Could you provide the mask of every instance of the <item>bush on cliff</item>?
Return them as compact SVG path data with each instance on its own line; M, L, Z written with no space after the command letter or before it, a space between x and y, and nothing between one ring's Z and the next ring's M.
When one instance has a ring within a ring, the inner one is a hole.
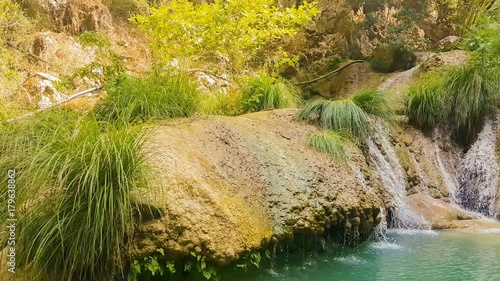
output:
M142 147L145 139L144 131L139 127L124 127L120 125L98 122L93 115L84 116L72 112L55 111L38 115L16 124L16 130L9 128L7 136L15 136L15 143L4 141L4 134L0 140L0 149L8 154L0 155L0 167L17 168L17 214L19 218L17 243L18 255L16 262L25 269L31 280L52 280L55 276L62 280L108 280L126 263L119 258L126 252L126 240L132 230L134 205L129 191L146 182L145 155ZM21 151L21 155L12 155Z
M430 130L440 123L447 123L453 128L457 142L467 147L474 142L486 118L494 114L500 103L500 74L498 68L491 68L479 63L470 62L466 65L449 68L442 73L436 73L424 76L418 83L409 90L407 101L407 112L410 124L423 130Z
M380 46L374 50L372 59L370 61L370 65L372 69L378 72L387 73L392 72L398 70L405 70L415 66L416 62L416 56L413 49L406 45L402 43L388 43Z
M187 117L193 115L198 106L200 97L196 83L186 74L154 74L144 77L134 77L127 75L119 76L107 85L108 96L100 103L96 105L94 111L98 119L107 121L122 120L126 122L143 122L150 119L163 119L175 117Z
M300 89L296 87L289 82L288 81L272 77L268 75L263 74L258 76L249 78L243 83L242 96L240 104L243 113L255 112L267 109L273 109L295 107L301 102L302 98Z
M373 90L368 90L357 93L350 98L341 100L328 100L320 99L312 101L304 105L297 115L299 120L313 121L317 123L321 129L346 132L357 138L362 142L370 135L371 128L369 122L369 114L387 119L391 116L391 112L386 100L385 93Z

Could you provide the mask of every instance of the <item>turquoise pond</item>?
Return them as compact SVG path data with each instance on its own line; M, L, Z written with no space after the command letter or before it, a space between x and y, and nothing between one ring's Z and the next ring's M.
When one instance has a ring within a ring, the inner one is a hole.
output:
M288 254L286 249L277 250L277 256L272 267L267 269L251 270L246 273L227 274L223 280L251 281L319 281L356 280L490 280L500 281L500 229L491 229L473 232L447 231L397 230L389 230L384 241L364 243L356 248L338 246L329 248L326 253L306 254L302 253Z

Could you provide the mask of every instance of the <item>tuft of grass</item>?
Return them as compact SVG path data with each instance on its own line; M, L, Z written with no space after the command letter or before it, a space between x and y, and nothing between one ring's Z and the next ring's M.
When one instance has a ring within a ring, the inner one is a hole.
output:
M413 126L427 132L431 131L433 129L446 118L448 108L446 108L447 102L445 93L443 90L444 77L438 73L428 73L417 83L411 86L408 93L405 103L408 117L408 122Z
M367 90L356 93L352 96L351 100L365 112L372 115L388 120L391 118L392 114L391 110L388 104L387 98L385 93L380 91L374 90Z
M215 91L208 93L201 99L200 105L199 109L200 113L207 115L218 115L233 116L241 114L241 101L242 97L240 92L234 91L228 90L230 91Z
M333 131L327 130L323 131L312 133L307 136L306 143L307 146L321 152L329 154L333 158L339 160L347 160L347 155L345 147L346 141L342 135L338 133Z
M16 211L18 222L16 247L18 247L17 266L24 268L30 275L29 280L52 280L55 276L62 280L110 280L117 270L126 263L120 259L127 253L127 243L134 225L133 212L136 208L130 194L131 190L147 183L145 160L146 155L143 145L148 133L139 126L129 127L114 123L100 122L92 115L85 115L68 110L58 109L46 112L12 123L0 123L0 168L6 171L12 168L16 168ZM6 197L6 189L0 192L3 201ZM6 219L6 213L0 212L0 219Z
M159 74L152 75L142 78L138 78L126 75L120 76L112 81L106 88L109 96L95 107L94 111L98 119L107 121L120 120L131 123L136 123L143 122L150 119L163 119L175 117L187 117L193 114L197 109L200 98L196 83L186 74Z
M243 113L255 112L267 109L274 109L291 107L295 107L299 105L302 99L300 89L293 85L288 81L275 78L268 75L263 74L259 76L248 78L243 85L241 105Z
M326 100L320 99L309 102L301 109L298 115L298 120L313 120L319 123L321 129L339 131L345 131L362 140L366 138L369 134L370 127L369 127L367 114L357 105L351 99L339 100Z
M473 143L481 130L486 117L493 115L500 104L500 75L498 69L488 67L474 61L463 66L456 66L448 69L441 73L431 73L425 76L415 85L411 87L407 97L407 111L410 124L425 131L433 129L438 123L447 123L453 128L457 142L467 147Z
M79 41L85 46L96 46L101 48L110 46L111 44L109 40L104 34L92 31L84 31L79 37Z
M499 104L500 96L500 76L499 72L479 65L468 64L468 65L456 67L451 69L446 73L447 79L445 86L450 96L451 101L450 106L450 122L455 129L457 140L461 143L467 146L473 143L482 128L485 118L494 114Z

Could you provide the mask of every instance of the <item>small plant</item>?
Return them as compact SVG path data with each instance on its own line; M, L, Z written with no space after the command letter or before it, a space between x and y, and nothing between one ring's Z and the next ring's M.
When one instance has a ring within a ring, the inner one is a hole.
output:
M125 75L119 76L107 85L108 97L98 104L94 109L96 116L101 120L121 120L127 123L132 122L143 122L149 119L163 119L175 117L186 117L191 115L196 111L199 101L200 96L195 83L186 74L152 75L142 78L138 78Z
M375 90L364 90L366 91L359 92L352 96L352 101L364 111L369 114L388 120L391 116L391 110L388 104L387 98L385 93Z
M215 91L208 93L201 98L200 105L200 113L208 115L225 115L230 116L239 115L241 112L241 101L242 97L240 92L228 90L229 91Z
M319 124L320 128L324 130L343 131L348 132L363 141L369 134L370 127L369 127L367 114L357 105L351 99L337 100L326 100L320 99L307 103L301 110L298 115L298 120L314 120Z
M321 152L326 153L335 159L342 160L346 160L347 156L345 146L346 139L338 133L333 131L324 130L319 132L308 134L306 142L307 146Z
M269 109L274 109L291 107L295 107L301 102L301 93L299 89L288 82L264 74L259 76L250 78L244 84L242 92L242 102L241 100L242 110L244 113L253 112Z
M79 36L79 41L85 46L96 46L100 48L111 46L109 41L104 34L91 31L86 31Z

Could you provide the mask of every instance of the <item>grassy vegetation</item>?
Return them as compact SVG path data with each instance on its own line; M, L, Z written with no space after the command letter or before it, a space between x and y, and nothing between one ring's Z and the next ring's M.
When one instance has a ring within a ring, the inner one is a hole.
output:
M18 265L27 268L31 275L29 280L52 280L54 275L63 280L109 280L119 267L124 265L120 258L126 251L126 239L133 227L132 213L134 209L130 191L146 182L145 155L142 148L146 135L140 126L130 127L100 122L92 115L85 116L63 109L40 114L15 124L4 124L0 126L0 168L5 169L16 168L17 174L16 206L19 219L17 243L18 253L17 259Z
M468 65L452 67L440 73L433 73L426 75L415 85L410 89L407 100L407 112L410 124L424 130L430 130L440 123L448 123L454 130L457 141L465 146L469 146L475 139L482 128L483 123L486 117L492 115L499 104L500 94L500 77L498 69L486 67L482 64L468 63Z
M117 120L122 120L128 123L141 122L151 119L162 119L176 117L186 117L192 115L197 109L199 103L200 97L196 84L190 77L184 74L162 74L158 75L152 75L142 78L138 78L126 75L119 76L111 83L107 86L108 96L100 103L95 108L95 113L99 120L104 120L108 121Z
M386 93L375 90L366 90L357 93L352 96L352 101L364 111L369 114L388 120L392 117L392 113L390 108L388 104Z
M298 120L315 120L323 130L345 131L361 139L366 138L369 134L369 129L368 118L365 112L350 99L333 101L320 99L308 103L302 108L298 115Z
M449 119L452 125L455 128L457 140L464 145L469 145L474 141L477 135L482 129L483 122L487 116L491 116L495 111L499 104L500 92L500 73L492 69L488 69L483 66L469 65L453 68L446 73L447 79L445 86L451 98Z
M321 132L312 133L307 136L306 143L308 147L312 148L324 153L328 154L335 159L342 160L346 160L347 156L345 146L346 141L344 137L340 134L333 131L326 130Z
M241 114L242 110L241 101L242 103L242 96L240 92L236 90L230 89L226 91L218 90L220 91L213 91L203 96L200 103L199 113L207 115L216 115L233 116Z
M410 87L406 100L409 122L412 125L426 132L431 131L436 126L444 120L446 113L446 97L442 87L445 78L439 73L429 73L424 75L420 81Z
M292 107L296 107L301 101L301 90L285 80L282 80L263 74L259 76L248 78L243 84L241 105L243 113L255 112L267 109L274 109Z

